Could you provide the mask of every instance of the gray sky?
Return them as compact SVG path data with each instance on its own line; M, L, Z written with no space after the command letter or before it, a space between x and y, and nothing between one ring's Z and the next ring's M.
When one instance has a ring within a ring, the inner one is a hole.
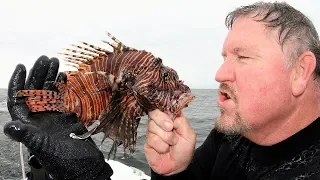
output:
M222 62L221 49L227 30L224 24L224 19L227 13L236 7L255 2L254 0L225 0L221 1L205 0L163 0L159 1L143 0L110 0L92 1L71 0L39 1L31 0L26 1L8 0L1 3L0 12L1 21L0 36L1 69L0 74L0 88L6 88L13 70L18 63L26 64L27 69L31 68L35 60L41 55L62 58L56 53L61 52L63 48L71 47L70 44L85 41L106 48L107 44L102 43L101 40L110 40L104 31L109 31L125 44L138 49L144 49L162 58L164 64L176 69L181 79L192 88L217 88L218 86L214 79L215 74ZM312 0L288 0L287 2L307 15L313 22L320 34L320 18L319 13L320 1ZM62 60L60 71L70 69L70 67L65 67Z

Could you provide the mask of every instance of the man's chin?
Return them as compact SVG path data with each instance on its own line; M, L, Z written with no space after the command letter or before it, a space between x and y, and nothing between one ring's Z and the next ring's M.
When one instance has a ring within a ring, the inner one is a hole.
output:
M214 128L218 131L227 135L237 135L245 133L249 131L250 129L248 126L241 122L243 121L239 119L232 119L228 118L228 119L219 117L219 119L215 121Z

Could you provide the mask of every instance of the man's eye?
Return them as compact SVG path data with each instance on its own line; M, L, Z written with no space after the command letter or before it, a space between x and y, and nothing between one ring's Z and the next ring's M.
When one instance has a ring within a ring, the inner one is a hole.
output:
M238 56L239 59L246 59L250 57L242 56Z

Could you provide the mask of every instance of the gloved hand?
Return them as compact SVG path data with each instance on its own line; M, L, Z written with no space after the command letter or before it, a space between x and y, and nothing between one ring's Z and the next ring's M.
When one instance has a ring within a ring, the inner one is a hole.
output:
M49 60L46 56L41 56L35 63L29 74L27 81L25 83L26 74L26 70L24 65L19 64L13 73L8 86L8 98L7 103L8 109L13 121L8 122L4 128L4 133L13 140L23 143L28 149L39 161L49 174L55 179L79 180L90 179L109 179L113 172L110 166L105 162L103 154L97 147L91 138L84 140L73 139L68 135L71 133L82 134L88 131L78 119L75 113L48 112L40 112L34 113L30 112L23 98L15 97L16 93L20 90L27 89L45 89L54 90L52 84L56 78L59 66L59 60L54 58ZM56 81L66 80L65 74L60 73Z

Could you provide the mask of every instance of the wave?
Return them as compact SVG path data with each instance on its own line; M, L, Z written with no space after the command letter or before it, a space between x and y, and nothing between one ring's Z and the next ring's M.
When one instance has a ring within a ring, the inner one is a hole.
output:
M7 104L6 100L2 100L1 102L0 100L0 112L8 112L7 105Z

